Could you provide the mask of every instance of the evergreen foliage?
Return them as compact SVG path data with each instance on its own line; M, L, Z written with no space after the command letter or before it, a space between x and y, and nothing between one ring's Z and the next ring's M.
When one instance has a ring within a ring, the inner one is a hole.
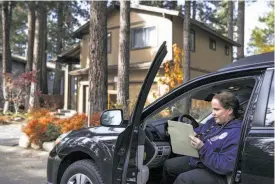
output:
M261 22L264 27L262 28L257 27L253 29L250 40L249 44L248 53L255 54L263 53L267 52L274 51L274 1L271 1L266 3L268 3L269 10L264 16L260 17L259 18L259 22Z

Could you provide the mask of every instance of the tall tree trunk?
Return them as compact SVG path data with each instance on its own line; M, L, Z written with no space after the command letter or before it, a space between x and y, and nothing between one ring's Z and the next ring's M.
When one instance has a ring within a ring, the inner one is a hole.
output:
M240 45L241 43L241 47L238 47L237 50L237 59L240 59L244 57L244 30L245 18L244 20L245 12L245 1L241 0L239 0L238 3L238 13L237 26L238 28L237 33L238 37L237 41Z
M57 15L58 19L57 38L57 45L56 52L57 55L60 54L61 51L63 46L62 41L63 43L63 33L64 15L63 16L64 8L64 4L61 0L59 3L58 1L58 11ZM55 73L54 80L53 90L53 94L60 94L61 80L61 76L62 74L61 69L61 65L60 63L56 63Z
M197 10L196 12L197 8L197 2L198 1L194 0L192 2L192 19L194 19L195 21L196 17L196 14Z
M41 84L41 88L42 94L48 94L48 85L47 68L47 54L46 50L47 42L47 11L48 11L46 6L44 6L43 11L43 17L42 15L43 21L43 27L42 29L43 33L41 45L42 50L41 55L42 59L41 57L42 64L41 62L41 78L40 82Z
M107 49L107 1L91 1L90 16L90 33L89 56L90 60L89 65L89 104L90 102L89 109L89 123L91 123L91 116L102 111L107 108Z
M33 1L29 1L28 4L28 46L27 57L27 61L25 71L27 72L32 70L33 56L34 39L35 23L35 3Z
M227 1L228 3L228 10L227 21L228 33L228 37L233 40L233 16L234 2L232 1Z
M189 37L190 29L190 1L185 1L185 7L184 24L184 64L183 71L184 77L183 81L186 82L190 80L190 41Z
M3 1L2 4L2 73L12 73L12 64L11 57L10 38L10 29L12 18L12 10L13 2L9 1ZM3 111L5 114L9 109L9 95L7 85L7 79L5 78L3 78L2 85L4 101L5 101Z
M120 24L119 45L118 66L118 87L117 102L122 105L125 117L129 117L129 111L128 107L129 103L129 70L130 54L129 50L130 44L130 1L121 0L120 3Z
M35 32L34 45L33 60L32 71L34 71L38 72L36 75L36 82L32 82L31 85L30 95L29 106L29 110L39 106L39 100L37 94L37 93L40 89L40 76L39 72L41 72L41 47L41 43L43 36L43 29L42 31L43 25L43 19L42 14L43 16L43 11L42 7L44 6L44 2L38 1L37 4L37 15L35 23Z
M27 72L32 71L33 57L34 40L35 26L35 11L36 7L35 6L35 2L31 1L29 2L28 3L28 43L27 58L27 62L25 68L25 72ZM25 100L25 109L28 109L29 101L29 95ZM30 87L31 86L27 87L27 94L30 94Z
M183 77L183 82L186 82L190 80L190 1L185 1L185 6L184 23L184 60L183 69L183 73L184 79ZM185 104L184 107L183 112L187 114L189 114L190 104L191 101L187 98L186 97L184 104Z

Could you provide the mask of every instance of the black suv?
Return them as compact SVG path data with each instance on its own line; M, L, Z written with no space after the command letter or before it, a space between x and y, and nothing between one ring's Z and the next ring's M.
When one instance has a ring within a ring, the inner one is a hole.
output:
M273 80L274 66L274 53L266 53L241 59L215 72L201 76L181 85L166 95L158 99L153 103L144 108L146 100L155 76L167 52L165 41L158 51L139 94L135 108L129 120L124 120L120 109L104 111L101 117L101 126L73 131L63 135L59 138L59 142L49 154L47 173L48 184L119 184L131 184L160 183L162 165L166 159L177 156L173 153L167 128L167 120L174 120L181 121L185 123L193 123L204 124L211 115L211 108L209 104L214 94L225 90L233 92L239 100L245 112L239 144L238 155L236 159L235 170L232 174L227 176L229 183L242 183L246 184L259 183L269 184L273 183L274 173L274 84Z

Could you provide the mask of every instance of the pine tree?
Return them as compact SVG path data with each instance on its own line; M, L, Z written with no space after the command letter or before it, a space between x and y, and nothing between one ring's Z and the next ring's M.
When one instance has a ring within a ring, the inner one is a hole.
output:
M129 93L129 74L130 52L130 1L126 1L122 0L120 2L120 25L119 44L118 65L118 87L117 102L123 106L123 109L125 117L128 117Z
M196 0L192 0L192 19L196 20L194 19L196 19L197 11L197 1Z
M156 7L163 8L164 8L164 0L159 0L161 1L157 0L148 1L144 0L146 1L139 1L139 4L143 5Z
M63 43L62 45L63 39L62 40L63 34L64 15L63 15L64 10L64 6L63 1L59 1L58 3L57 20L57 32L56 30L57 36L56 54L60 53L63 47ZM53 94L60 94L61 80L61 74L62 76L61 69L61 65L60 63L56 63L55 73L54 80L53 90Z
M35 26L35 11L36 7L35 2L31 1L29 2L28 3L28 39L27 58L27 62L25 66L25 72L29 72L32 71L33 57L34 42ZM29 96L27 96L27 98L25 100L25 108L28 109L29 103ZM27 90L27 94L30 94L30 86L28 86L26 90Z
M183 71L184 78L183 76L183 81L186 82L190 80L190 49L189 51L190 45L190 41L189 37L190 29L190 11L191 7L190 5L190 1L185 1L185 6L184 23L184 57L184 63L183 67L184 73Z
M33 56L33 50L34 40L35 22L35 3L33 1L29 1L31 2L28 2L28 44L27 57L27 61L25 69L26 73L27 72L32 70Z
M103 110L107 108L107 1L91 1L90 18L90 29L89 58L90 58L88 75L89 81L89 115L88 113L89 119L89 123L91 122L91 118L94 114L102 112Z
M189 1L185 1L185 5L184 22L184 34L184 46L183 50L184 54L183 73L183 82L186 82L190 80L190 18L191 2ZM191 101L186 98L184 107L183 112L187 114L189 114L189 112Z
M245 19L245 1L243 0L239 0L238 5L238 11L237 28L238 26L237 35L238 35L237 40L238 43L242 45L241 46L237 48L237 59L240 59L244 57L244 27L245 21L244 23Z
M45 5L44 2L39 1L37 4L36 15L37 15L35 23L35 34L34 45L33 60L32 71L36 71L38 72L36 76L36 82L33 81L31 84L30 94L29 103L29 110L39 106L38 96L36 95L37 91L40 91L40 74L39 74L41 71L41 61L42 57L41 54L42 52L41 43L43 39L43 29L42 31L43 25L43 9Z
M2 45L2 73L4 74L11 73L12 71L11 51L10 44L10 30L11 26L12 14L13 2L9 1L2 1L2 40L3 38ZM7 78L4 77L2 83L3 95L5 103L4 104L4 108L3 112L5 113L8 111L9 105L9 99L7 83Z
M199 21L205 24L219 33L225 36L228 36L228 21L229 15L231 17L229 10L229 7L231 10L231 5L233 4L232 8L233 7L232 11L234 8L234 1L197 1L197 3L198 21ZM234 11L232 12L232 22L233 30L236 23L235 22ZM231 22L230 20L230 24L231 26Z
M41 52L41 70L40 74L41 74L40 78L41 90L42 94L48 94L48 85L47 68L47 54L46 50L47 42L47 18L48 8L46 5L43 9L42 16L43 17L42 24L42 33Z
M234 2L232 1L228 1L228 11L227 22L228 34L228 38L232 39L233 41L233 27L234 29L233 22Z
M12 23L10 27L10 41L11 53L14 54L18 55L25 56L25 52L27 40L27 35L25 31L26 31L27 27L27 13L28 11L26 5L25 7L25 2L19 1L15 2L14 0L12 3L13 4L11 22L12 20ZM0 44L1 42L0 48L1 50L2 44L2 30L0 30L1 35L0 36ZM2 21L0 18L0 25L2 25Z

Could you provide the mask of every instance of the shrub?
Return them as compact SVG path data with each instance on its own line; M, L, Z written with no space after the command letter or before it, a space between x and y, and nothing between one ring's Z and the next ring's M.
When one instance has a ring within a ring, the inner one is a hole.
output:
M38 109L40 110L32 111L29 115L30 119L28 123L23 129L22 131L26 133L30 139L30 141L36 143L36 144L40 144L47 141L52 141L56 139L60 134L73 130L77 130L84 127L85 124L87 120L87 118L85 114L77 114L69 118L64 119L60 119L51 115L49 110L43 109Z
M61 130L60 126L56 125L52 123L49 123L47 129L46 134L45 132L47 139L46 141L51 141L56 140L59 135L61 134Z
M40 144L46 141L50 141L56 139L60 134L60 130L58 133L59 127L53 123L56 121L56 118L52 116L44 116L46 117L42 117L35 119L30 120L28 124L23 128L23 132L25 132L29 137L31 142L33 142L37 144ZM54 129L53 126L56 126Z
M50 111L48 109L42 108L38 108L40 109L33 109L29 112L27 116L28 116L29 119L36 119L42 117L47 117L51 116Z
M84 127L84 126L87 121L87 116L84 114L77 114L75 115L70 118L62 119L60 119L55 123L61 127L61 132L63 133L73 130L77 130Z

